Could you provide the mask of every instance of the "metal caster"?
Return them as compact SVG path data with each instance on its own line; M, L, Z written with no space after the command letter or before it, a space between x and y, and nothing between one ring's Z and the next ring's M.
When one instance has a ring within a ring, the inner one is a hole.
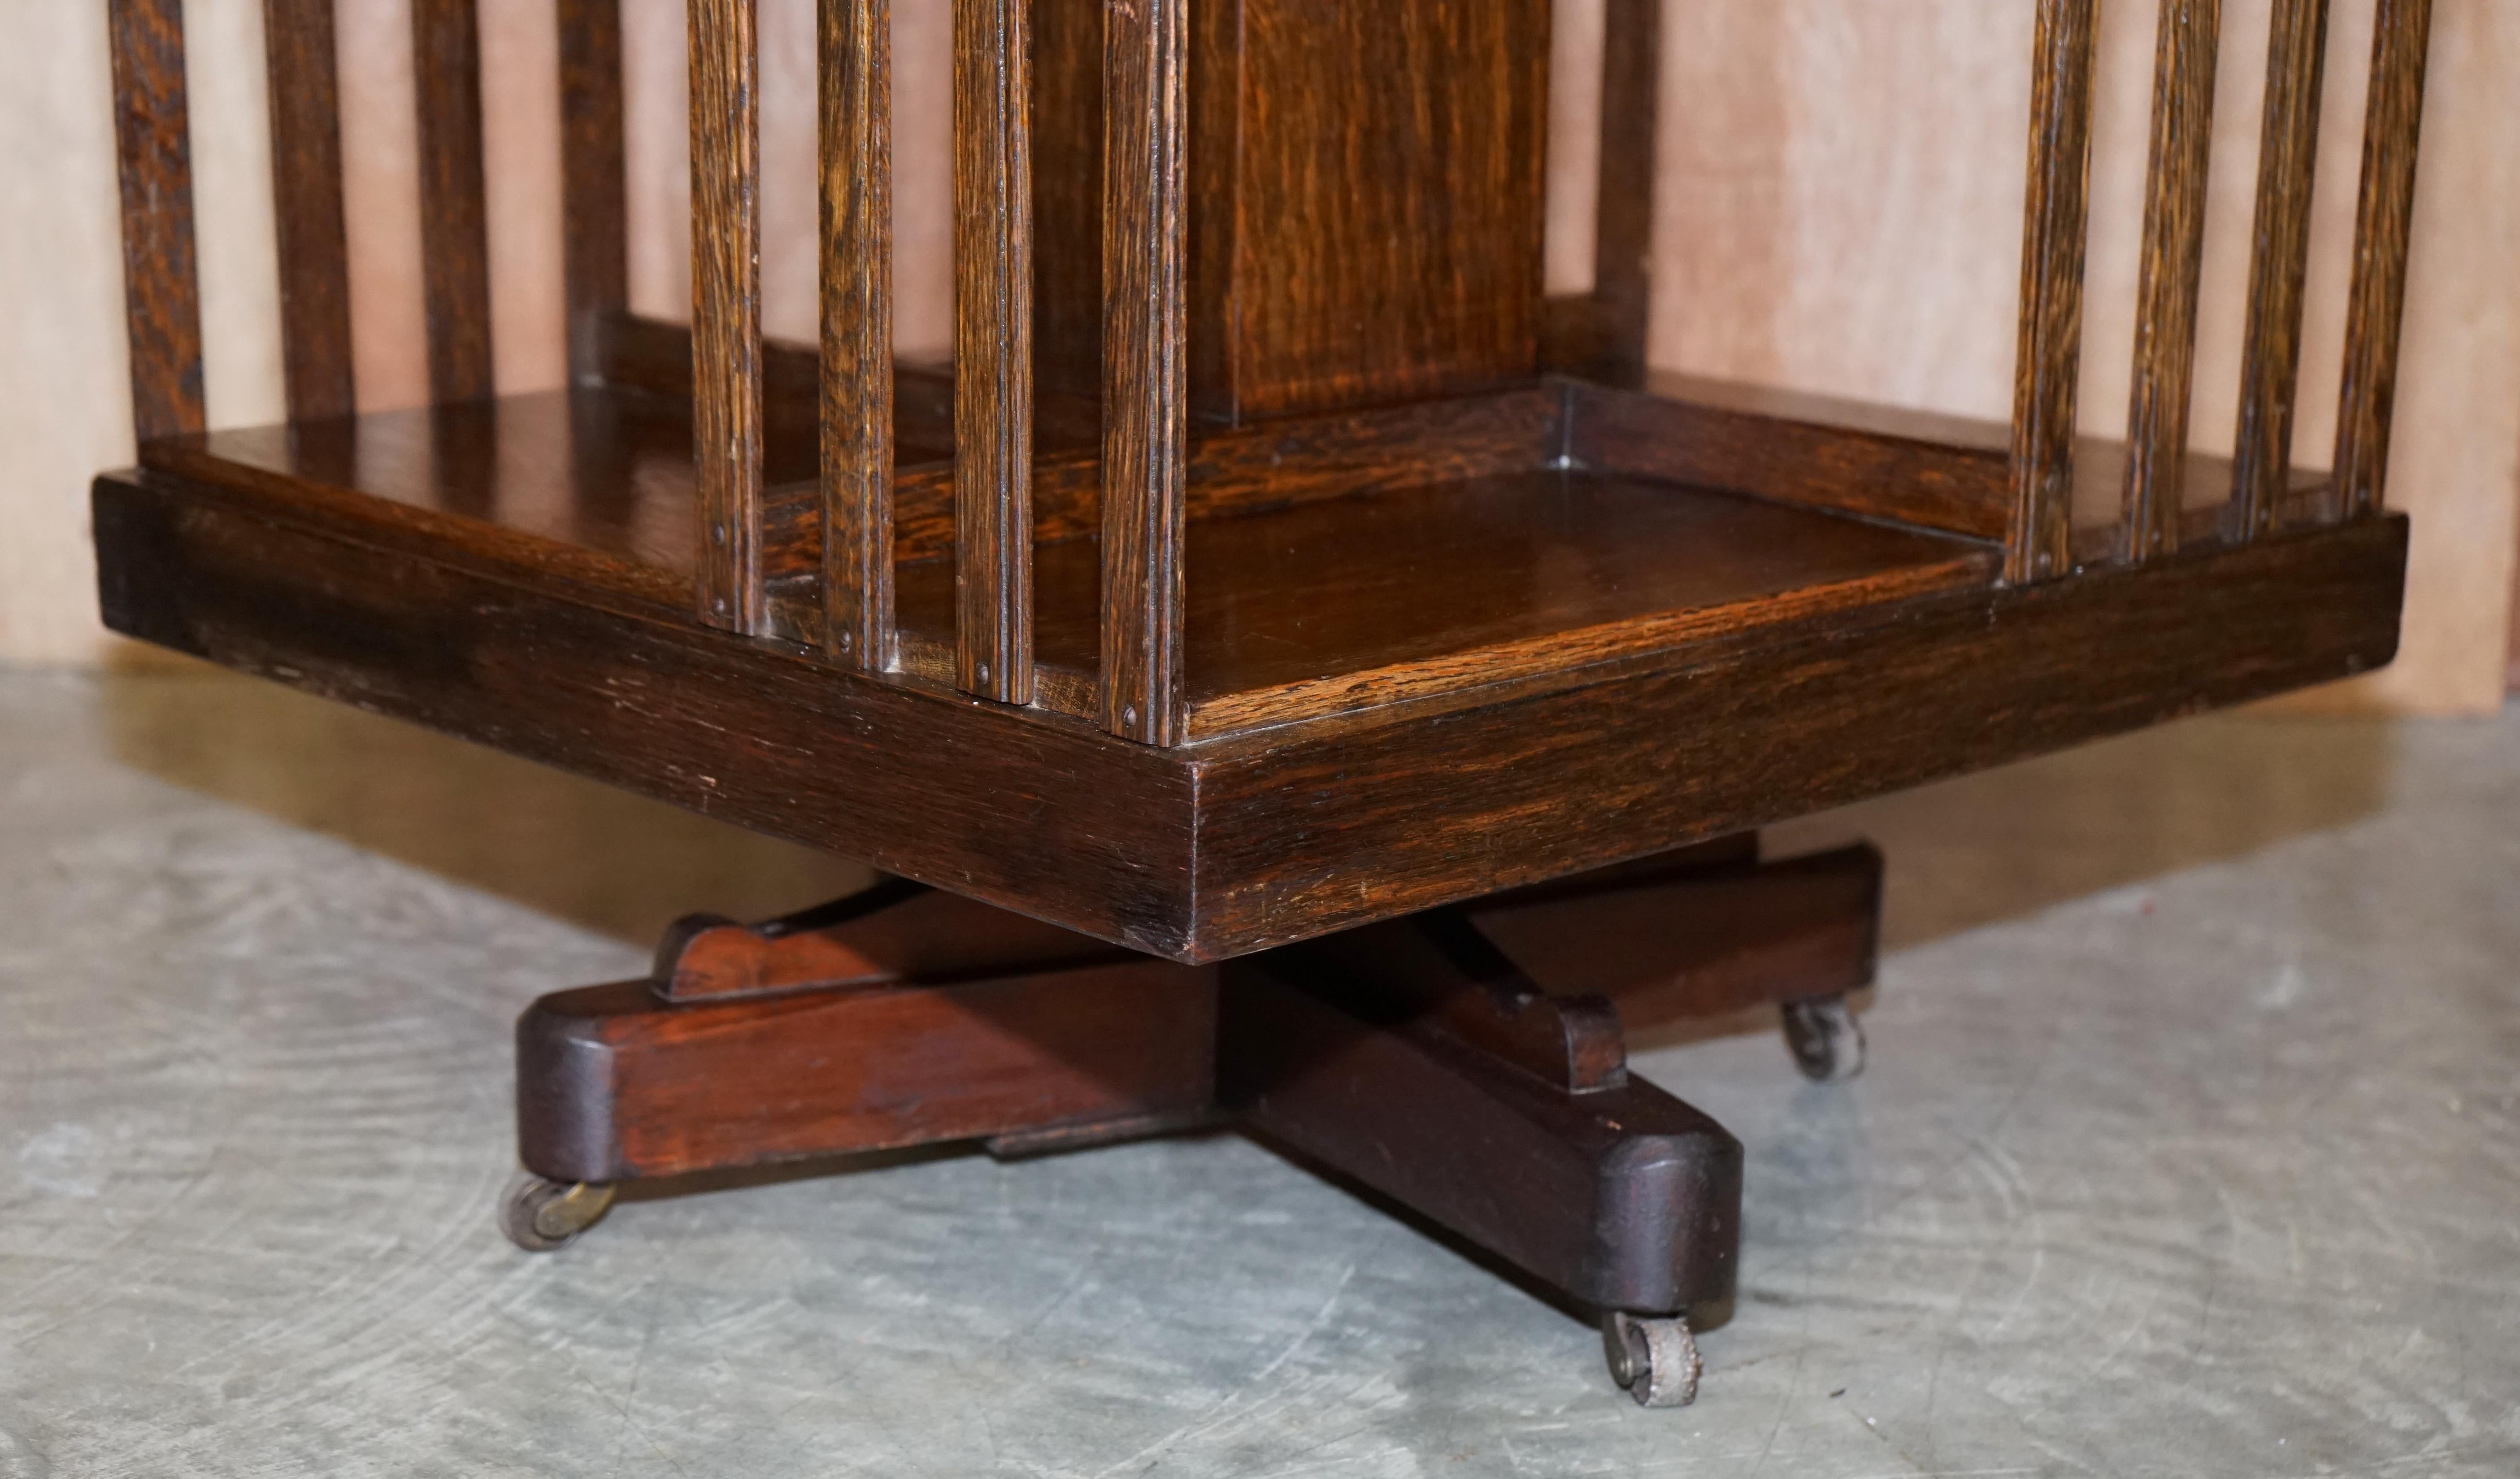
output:
M1867 1049L1862 1027L1842 995L1785 1002L1780 1008L1786 1044L1798 1067L1805 1076L1817 1082L1837 1082L1854 1079L1863 1070Z
M1639 1316L1613 1311L1601 1318L1604 1348L1611 1375L1642 1408L1677 1408L1692 1403L1696 1395L1703 1365L1686 1318Z
M502 1232L517 1247L531 1252L553 1251L565 1246L602 1217L613 1199L613 1187L605 1184L558 1183L521 1170L509 1184L502 1197L499 1220Z

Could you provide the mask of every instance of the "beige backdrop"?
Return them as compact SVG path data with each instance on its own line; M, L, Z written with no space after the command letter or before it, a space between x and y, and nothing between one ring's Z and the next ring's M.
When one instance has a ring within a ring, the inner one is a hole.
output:
M2028 0L1669 0L1653 357L1672 368L1992 418L2008 411L2031 8ZM2335 700L2472 712L2500 702L2510 637L2520 447L2520 0L2440 0L2391 501L2416 514L2413 582L2402 661ZM89 591L83 479L129 457L103 5L72 0L0 0L0 157L10 161L0 294L14 351L0 358L0 660L79 663L110 653ZM280 405L258 0L189 0L210 414L223 426L276 419ZM357 359L363 404L408 404L422 395L407 0L339 0ZM486 0L483 15L499 379L511 390L550 385L561 377L558 176L552 0ZM2088 429L2113 434L2125 419L2154 0L2105 3L2085 407ZM2195 430L2205 448L2229 447L2268 0L2228 0ZM942 347L949 316L945 0L897 0L900 338L913 351ZM645 311L681 315L688 293L681 0L627 0L634 298ZM766 299L772 333L810 338L813 319L811 0L764 0ZM2336 0L2300 445L2307 462L2327 462L2371 0ZM1560 0L1551 281L1580 289L1589 255L1591 85L1598 60L1600 0Z

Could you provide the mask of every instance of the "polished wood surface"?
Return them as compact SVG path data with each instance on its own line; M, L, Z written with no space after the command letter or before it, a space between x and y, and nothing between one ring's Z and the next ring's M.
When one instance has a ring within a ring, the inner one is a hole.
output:
M2037 0L2023 258L2010 471L2012 508L2006 539L2006 577L2016 583L2054 578L2070 572L2072 486L2082 351L2094 36L2096 0Z
M2326 42L2329 0L2277 0L2272 15L2246 316L2238 424L2235 434L2232 532L2237 539L2254 538L2271 526L2291 467Z
M623 133L624 88L620 0L558 0L563 266L569 381L578 385L602 380L600 331L607 317L627 312L629 302L626 156Z
M479 33L475 0L412 0L411 13L417 96L422 276L430 395L440 403L482 398L494 392Z
M285 396L292 421L350 415L356 408L351 340L351 315L333 0L264 0L266 76L271 124L275 241L280 282L280 330Z
M2179 542L2194 363L2222 0L2164 0L2159 18L2148 172L2124 500L2124 555L2138 561L2174 552Z
M109 0L107 21L115 97L115 128L133 424L139 440L199 431L205 426L200 291L196 260L183 28L179 0Z
M2432 0L2381 0L2375 23L2346 336L2344 380L2333 469L2347 516L2374 517L2386 508L2385 485L2393 419L2424 85L2431 32Z
M765 416L762 358L758 103L759 75L756 0L698 0L690 8L693 185L693 421L698 496L692 535L698 549L697 605L701 621L739 633L757 636L770 630L764 545Z
M871 673L888 668L894 657L893 504L895 395L892 300L891 7L888 0L836 0L820 8L819 52L822 273L829 290L822 296L820 441L825 648L839 661Z

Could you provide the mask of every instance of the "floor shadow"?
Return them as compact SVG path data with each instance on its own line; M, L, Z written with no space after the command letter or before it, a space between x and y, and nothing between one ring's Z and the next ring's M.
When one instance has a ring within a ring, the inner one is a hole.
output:
M97 689L114 759L172 784L352 844L592 930L647 948L683 914L705 911L744 919L780 915L862 888L875 876L864 867L473 744L267 683L200 669L110 678Z

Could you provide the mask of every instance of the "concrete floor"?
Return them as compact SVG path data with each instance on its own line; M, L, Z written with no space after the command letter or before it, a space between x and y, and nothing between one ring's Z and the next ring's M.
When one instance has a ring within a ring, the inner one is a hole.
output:
M626 1203L576 1248L536 1259L502 1242L489 1212L511 1163L508 1024L541 991L638 971L654 929L685 909L763 914L849 887L849 868L361 715L231 679L0 676L0 1475L2513 1475L2520 1457L2520 725L2207 720L1796 825L1797 843L1869 832L1890 851L1892 923L1866 1078L1839 1089L1804 1085L1770 1033L1720 1037L1644 1053L1642 1070L1728 1123L1749 1146L1744 1291L1692 1410L1642 1412L1607 1384L1592 1330L1275 1156L1230 1136L1003 1166L968 1154L902 1158L848 1173Z

